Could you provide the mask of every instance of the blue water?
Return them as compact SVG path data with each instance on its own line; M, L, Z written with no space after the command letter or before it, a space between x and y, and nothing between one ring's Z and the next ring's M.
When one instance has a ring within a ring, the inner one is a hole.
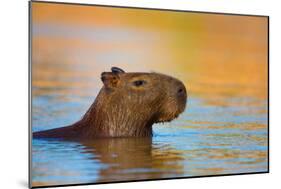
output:
M153 126L153 139L141 138L99 139L91 141L70 141L34 139L32 143L32 181L34 185L49 185L106 182L114 181L180 177L255 172L262 172L267 171L267 114L266 110L267 102L263 100L248 98L234 98L224 99L230 106L217 106L206 103L204 99L190 96L188 103L188 109L178 118L171 122L163 124L157 124ZM34 98L33 105L33 131L63 126L74 122L80 118L89 106L94 97L71 97L67 99L52 95L41 95Z

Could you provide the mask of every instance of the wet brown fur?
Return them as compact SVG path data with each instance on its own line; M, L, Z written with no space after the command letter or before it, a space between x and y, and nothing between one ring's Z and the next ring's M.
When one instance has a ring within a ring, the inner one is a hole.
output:
M126 73L122 70L118 68L112 68L112 72L104 72L101 74L101 78L104 84L94 102L82 118L81 120L69 126L45 131L41 131L33 133L33 138L78 138L83 139L103 137L137 137L152 136L152 125L155 123L171 121L184 111L186 103L187 96L185 87L181 81L172 77L163 74L155 73Z

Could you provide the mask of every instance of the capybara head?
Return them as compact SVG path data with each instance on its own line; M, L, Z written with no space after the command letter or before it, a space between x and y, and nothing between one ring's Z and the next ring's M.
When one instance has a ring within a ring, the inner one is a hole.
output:
M101 75L101 79L104 84L94 102L82 118L81 120L69 126L45 131L35 132L32 137L74 138L87 139L101 137L145 137L152 136L152 125L155 123L171 121L184 111L186 105L187 95L186 88L182 82L170 76L158 73L147 73L133 72L127 73L121 69L116 67L112 67L111 72L103 72Z
M104 72L100 75L104 85L100 92L100 93L96 100L97 104L102 110L103 116L109 122L105 125L110 125L113 129L108 128L111 132L115 133L122 129L126 129L134 135L133 132L142 132L141 129L147 127L151 127L153 123L171 121L184 111L186 105L187 95L186 89L183 83L177 79L163 74L157 73L126 72L119 68L113 67L111 72Z

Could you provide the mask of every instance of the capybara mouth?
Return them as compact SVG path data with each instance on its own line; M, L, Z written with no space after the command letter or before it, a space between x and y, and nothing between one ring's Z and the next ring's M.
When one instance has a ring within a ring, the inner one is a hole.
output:
M169 122L179 117L180 114L184 112L186 105L186 98L182 100L184 101L180 103L175 106L172 106L170 107L166 110L164 112L161 116L160 115L155 123L160 123Z
M161 119L156 121L155 123L162 123L169 122L177 118L178 118L179 115L179 114L172 117L165 119Z

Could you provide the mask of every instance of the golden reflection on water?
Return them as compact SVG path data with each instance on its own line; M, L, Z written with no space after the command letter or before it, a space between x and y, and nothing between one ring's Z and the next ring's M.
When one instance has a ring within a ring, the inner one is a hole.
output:
M105 139L83 142L81 143L87 148L87 152L93 150L96 155L98 156L102 163L112 165L107 168L102 170L99 174L101 178L97 182L105 182L125 180L146 179L153 179L166 177L177 174L180 175L184 173L183 168L181 164L178 164L178 162L182 161L181 153L175 150L171 149L159 149L153 145L152 147L152 142L151 138L132 139L130 138L121 138L119 139ZM146 168L152 171L147 172Z
M186 111L176 120L161 126L154 126L155 136L151 139L108 139L92 141L77 141L74 147L66 142L34 141L33 186L117 181L220 174L267 171L267 107L268 72L267 57L267 17L230 16L207 14L168 12L84 6L62 5L32 2L32 64L33 130L40 130L68 125L80 118L93 101L102 85L99 74L104 71L109 71L111 66L117 66L129 72L152 71L168 74L178 78L184 82L188 90L189 98ZM62 149L66 149L76 154L69 155ZM55 164L60 161L65 162L64 166Z
M206 14L185 13L135 10L95 7L33 3L33 17L34 26L33 45L34 77L34 86L51 87L55 86L62 87L73 86L90 87L91 83L75 81L67 82L59 79L50 83L47 78L56 78L58 74L63 78L76 77L87 79L94 77L98 77L101 71L108 70L111 65L119 65L130 71L151 71L162 72L177 76L185 82L191 94L208 96L248 96L262 98L267 98L267 18L261 17L226 16ZM82 64L88 68L80 72L76 70ZM117 54L118 58L106 59ZM96 59L100 56L105 58ZM58 67L57 64L63 65Z

